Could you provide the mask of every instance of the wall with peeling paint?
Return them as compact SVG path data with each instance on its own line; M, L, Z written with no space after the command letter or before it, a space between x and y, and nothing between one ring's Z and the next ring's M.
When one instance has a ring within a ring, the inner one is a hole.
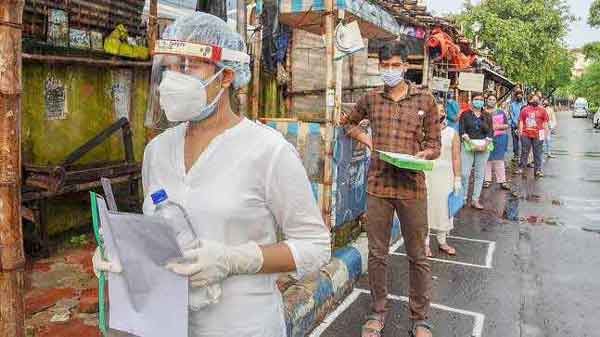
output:
M148 70L136 68L123 69L90 67L81 65L54 65L34 63L25 63L23 67L22 126L22 140L23 162L37 165L58 164L71 152L117 120L127 109L128 102L129 116L133 133L135 160L142 161L145 140L145 132L143 124L147 98L149 75ZM89 221L89 212L81 207L86 203L82 203L65 199L50 203L48 218L50 232L55 233L84 224ZM107 141L83 157L78 163L124 159L124 151L119 131ZM63 98L66 102L63 116L53 115L49 118L47 104L56 105ZM48 83L52 83L53 88L64 87L64 97L59 94L49 99ZM121 86L123 74L131 79ZM129 99L124 92L129 92ZM115 99L118 103L115 108Z

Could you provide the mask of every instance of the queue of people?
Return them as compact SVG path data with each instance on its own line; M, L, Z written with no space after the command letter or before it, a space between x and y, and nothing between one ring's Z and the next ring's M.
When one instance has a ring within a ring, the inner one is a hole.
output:
M171 198L184 205L200 239L192 246L183 248L186 259L168 264L166 268L190 280L190 300L208 286L221 285L223 295L218 302L189 313L190 336L282 337L286 335L283 303L275 282L277 273L294 272L297 277L318 270L330 259L330 235L314 199L306 173L297 152L282 136L233 113L236 108L229 95L250 80L249 60L243 40L220 19L209 14L197 12L178 19L164 31L162 40L178 42L168 50L155 52L152 71L151 102L158 102L168 121L175 124L150 142L145 150L142 174L145 199L144 214L152 215L155 210L149 195L158 188L169 188ZM524 169L530 150L534 152L536 175L542 176L542 143L550 141L548 112L539 105L540 97L534 94L525 108L522 102L523 92L518 92L507 113L498 108L496 95L475 95L470 103L461 107L450 93L445 109L439 107L430 91L404 80L408 67L406 46L397 41L383 46L379 53L379 64L385 88L367 93L342 121L348 135L372 149L412 155L419 159L436 160L433 171L427 173L402 169L383 162L374 151L368 172L367 196L368 275L372 298L371 309L362 326L361 337L381 337L386 324L388 309L388 255L394 212L399 217L408 259L410 336L433 337L430 313L432 290L429 231L435 232L439 249L443 254L458 254L446 239L454 224L448 205L449 195L464 193L466 203L471 175L474 181L471 198L472 208L483 209L480 199L482 188L491 186L493 177L505 189L511 189L506 180L504 161L511 132L516 156L520 148L520 165ZM94 270L112 273L127 272L98 249L93 258ZM208 48L219 48L216 59L190 53L199 45ZM358 125L365 120L369 120L372 136ZM240 158L233 165L229 159L233 153ZM276 230L282 230L285 240L278 240Z

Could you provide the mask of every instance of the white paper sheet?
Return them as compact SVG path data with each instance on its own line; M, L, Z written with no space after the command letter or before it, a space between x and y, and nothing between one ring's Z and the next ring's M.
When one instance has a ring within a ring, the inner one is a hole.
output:
M141 337L188 337L188 280L169 271L163 267L168 260L181 257L174 233L164 222L162 218L137 214L114 212L109 212L103 198L98 198L98 206L106 251L121 262L124 271L120 274L108 273L109 323L109 328L126 332Z

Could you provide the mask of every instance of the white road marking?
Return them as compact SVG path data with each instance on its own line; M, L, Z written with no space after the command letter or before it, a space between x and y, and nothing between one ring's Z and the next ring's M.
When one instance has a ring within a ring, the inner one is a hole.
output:
M431 257L433 258L426 258L431 261L435 261L444 263L460 265L472 267L490 269L493 267L486 265L475 264L458 261L457 261L435 258ZM392 253L389 255L398 256L407 256L407 254L403 253Z
M320 325L313 330L309 336L310 337L320 337L323 332L353 303L354 303L361 294L370 294L370 291L365 289L355 288L351 294L342 302L338 308L327 316ZM452 312L473 317L474 321L473 324L472 337L482 337L484 325L485 318L484 314L461 309L453 308L445 305L432 303L431 307L441 310ZM408 297L389 294L388 299L399 301L408 302Z
M427 258L429 260L446 263L461 265L480 268L492 269L493 256L496 248L496 243L493 241L454 236L447 236L447 238L457 240L467 241L472 242L484 243L488 245L488 248L486 254L485 265L475 264L458 261L436 258ZM403 240L401 239L390 248L390 255L397 256L407 256L407 253L397 253L396 250L403 244ZM432 233L431 236L435 236L437 235Z
M490 242L488 246L488 249L486 257L486 265L488 268L492 268L493 255L495 250L496 244L495 242Z
M475 242L491 244L496 242L492 241L479 239L465 238L467 237L450 236L450 235L446 237L449 238L459 240Z

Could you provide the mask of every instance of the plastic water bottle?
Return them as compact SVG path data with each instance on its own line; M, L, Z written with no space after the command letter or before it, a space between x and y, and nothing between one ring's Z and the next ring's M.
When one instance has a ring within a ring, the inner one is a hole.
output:
M168 224L172 226L175 232L177 242L182 252L187 249L197 248L198 244L197 237L190 220L184 208L179 204L169 200L166 192L163 188L150 195L156 208L155 215L160 216L167 220ZM190 289L189 298L189 306L192 311L198 311L209 305L219 303L222 292L221 284L214 284L207 287Z
M150 195L156 208L155 215L159 216L167 220L168 224L171 225L175 233L177 242L182 250L193 248L193 246L196 242L197 237L190 220L184 208L176 202L169 200L167 193L163 188Z

